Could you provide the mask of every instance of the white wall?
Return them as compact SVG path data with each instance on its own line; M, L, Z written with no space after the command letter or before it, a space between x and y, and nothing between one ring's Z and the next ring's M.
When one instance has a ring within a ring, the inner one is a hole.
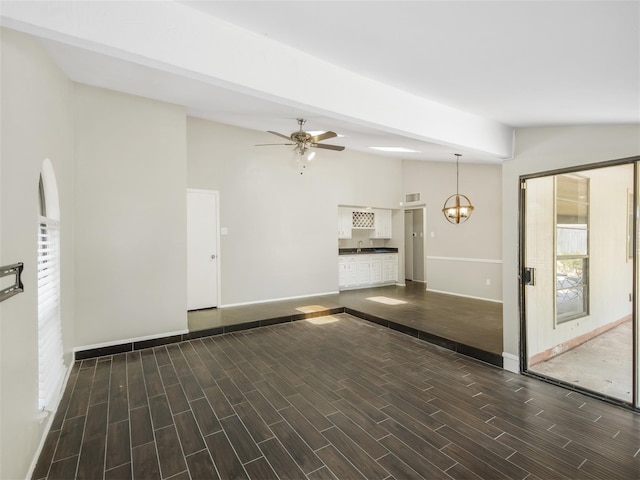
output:
M333 292L338 290L337 236L336 232L338 205L370 205L382 208L398 208L401 192L401 162L353 151L336 152L319 150L308 171L300 176L293 164L290 147L255 147L259 143L273 143L272 135L189 117L188 122L188 187L220 191L220 223L229 233L221 237L221 305L227 305Z
M0 265L24 262L24 291L0 304L0 479L25 478L49 419L39 422L36 418L38 411L37 253L38 181L43 159L50 158L57 178L61 215L61 313L66 366L70 364L73 341L74 306L73 301L74 227L73 188L71 83L46 56L38 43L30 37L7 29L1 29L1 109L2 115L0 165Z
M183 108L155 101L83 85L75 85L75 109L76 207L76 344L78 348L141 338L163 336L186 330L186 118Z
M637 124L626 126L598 126L519 129L516 134L516 150L514 160L505 162L502 167L503 217L503 338L505 362L505 368L514 371L518 371L520 323L518 300L518 229L519 215L518 211L519 177L523 175L554 170L562 168L640 155L640 128Z
M455 162L437 162L403 161L403 194L420 193L421 200L426 206L426 252L427 262L426 273L427 289L432 290L498 301L502 300L502 229L500 216L502 207L501 182L501 166L469 163L460 163L460 193L469 197L475 209L471 217L464 223L457 225L449 223L442 214L443 204L449 196L456 193L456 175Z

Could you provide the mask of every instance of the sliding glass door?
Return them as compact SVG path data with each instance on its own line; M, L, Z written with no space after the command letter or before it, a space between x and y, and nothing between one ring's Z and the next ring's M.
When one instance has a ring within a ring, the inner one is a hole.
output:
M638 281L636 246L637 210L635 206L636 161L621 161L613 164L525 177L521 179L521 236L523 363L526 372L617 402L638 407L638 324L636 304Z

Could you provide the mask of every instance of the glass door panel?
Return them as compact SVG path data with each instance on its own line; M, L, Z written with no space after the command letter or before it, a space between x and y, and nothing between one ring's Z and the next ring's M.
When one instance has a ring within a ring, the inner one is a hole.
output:
M629 248L633 225L629 215L629 201L633 206L634 177L634 163L613 166L527 179L523 181L523 268L534 268L534 281L524 286L525 369L529 372L556 380L621 402L634 403L638 397L634 392L638 374L635 368L634 338L638 341L637 331L634 327L634 260Z

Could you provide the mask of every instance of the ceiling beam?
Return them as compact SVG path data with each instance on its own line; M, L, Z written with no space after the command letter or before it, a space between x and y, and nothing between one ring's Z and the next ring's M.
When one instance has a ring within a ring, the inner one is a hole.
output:
M146 2L10 2L2 2L1 25L34 35L200 81L272 102L313 111L361 125L416 139L483 153L502 159L513 158L513 128L490 119L459 110L367 78L255 33L247 31L179 3L168 1Z

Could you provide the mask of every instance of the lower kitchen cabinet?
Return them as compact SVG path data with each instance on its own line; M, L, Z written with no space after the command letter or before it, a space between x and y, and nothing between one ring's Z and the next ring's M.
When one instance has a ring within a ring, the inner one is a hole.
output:
M358 277L358 285L367 285L371 284L371 276L370 259L371 255L357 255Z
M396 283L398 280L398 254L384 254L382 261L382 279L383 283Z
M357 255L352 255L354 256L348 255L350 256L339 256L339 287L346 286L344 287L357 286L358 284L358 270Z
M373 254L339 255L339 289L357 288L361 288L380 285L397 283L398 267L398 253L390 254Z

